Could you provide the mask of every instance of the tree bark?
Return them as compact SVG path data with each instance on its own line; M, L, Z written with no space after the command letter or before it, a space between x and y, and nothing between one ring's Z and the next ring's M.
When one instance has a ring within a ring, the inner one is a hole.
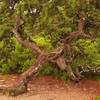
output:
M71 64L67 62L67 64L63 56L61 56L57 58L56 61L56 62L58 66L61 70L65 70L67 73L70 79L76 82L80 81L78 79L74 74L72 70Z

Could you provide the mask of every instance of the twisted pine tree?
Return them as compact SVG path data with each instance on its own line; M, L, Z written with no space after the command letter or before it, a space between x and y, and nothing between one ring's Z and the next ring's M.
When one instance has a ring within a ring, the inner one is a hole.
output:
M59 67L59 69L64 71L67 72L68 77L72 80L78 82L81 76L80 71L85 73L85 69L87 66L87 69L94 72L94 68L96 72L100 72L100 33L99 35L100 29L100 5L99 0L94 0L96 1L90 0L46 0L2 0L4 1L0 1L0 72L2 73L21 72L22 74L20 75L21 79L19 83L14 87L9 88L1 87L0 90L4 92L5 94L6 90L10 95L14 96L23 93L27 91L27 84L35 73L42 70L43 68L42 66L46 63L51 63ZM72 71L74 70L72 69L76 69L76 73Z

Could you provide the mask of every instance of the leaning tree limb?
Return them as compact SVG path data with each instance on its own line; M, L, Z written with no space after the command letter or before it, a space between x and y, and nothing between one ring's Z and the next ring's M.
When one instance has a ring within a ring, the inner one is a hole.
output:
M19 31L21 31L19 29L22 24L23 24L23 19L22 21L20 16L17 16L15 25L13 29L12 30L12 31L15 35L16 38L21 45L27 48L31 48L33 52L38 53L36 54L41 54L42 52L42 51L35 43L31 42L28 40L24 40L21 36Z
M34 74L38 71L41 70L42 66L42 65L46 60L44 55L39 55L39 56L36 63L29 68L26 72L21 75L21 79L19 83L16 85L12 87L8 88L4 87L0 87L0 91L4 93L5 94L12 96L16 96L23 93L27 92L27 84L31 79L33 75Z

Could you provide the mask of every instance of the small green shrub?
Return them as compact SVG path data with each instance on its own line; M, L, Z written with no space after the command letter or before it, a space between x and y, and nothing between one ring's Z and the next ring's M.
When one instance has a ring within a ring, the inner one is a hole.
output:
M41 47L44 47L44 50L48 50L47 51L52 49L52 47L51 40L46 38L42 36L37 36L39 35L35 36L32 38L34 42L36 42L37 45Z
M50 75L61 78L61 79L66 80L67 80L68 77L66 72L64 71L62 71L59 69L54 65L50 63L45 63L47 64L44 64L43 68L37 75L41 76Z
M96 96L96 99L94 100L100 100L100 96Z

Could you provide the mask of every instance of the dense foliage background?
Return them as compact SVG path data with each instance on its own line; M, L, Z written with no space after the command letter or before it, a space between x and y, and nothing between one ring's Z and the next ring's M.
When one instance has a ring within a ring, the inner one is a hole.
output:
M84 66L89 65L94 67L95 66L100 66L100 27L98 26L89 24L88 21L100 21L100 7L95 1L97 0L45 0L0 0L0 73L19 73L23 72L28 69L30 65L32 65L35 61L35 56L30 49L23 48L17 41L15 37L11 31L14 26L15 21L16 19L16 15L21 14L22 17L24 21L23 25L21 30L23 34L20 35L22 35L24 39L28 39L38 44L41 48L45 50L45 52L49 52L53 48L57 46L57 42L58 42L60 38L66 35L70 32L77 30L78 19L79 19L78 15L78 11L81 9L85 12L87 21L85 28L86 33L90 34L91 36L95 38L95 40L94 41L89 39L81 38L79 38L74 41L73 42L72 47L77 55L75 59L72 64L73 68L80 64ZM66 78L66 73L55 68L54 65L48 63L44 65L44 70L42 70L40 75L50 74L60 76L64 78Z

